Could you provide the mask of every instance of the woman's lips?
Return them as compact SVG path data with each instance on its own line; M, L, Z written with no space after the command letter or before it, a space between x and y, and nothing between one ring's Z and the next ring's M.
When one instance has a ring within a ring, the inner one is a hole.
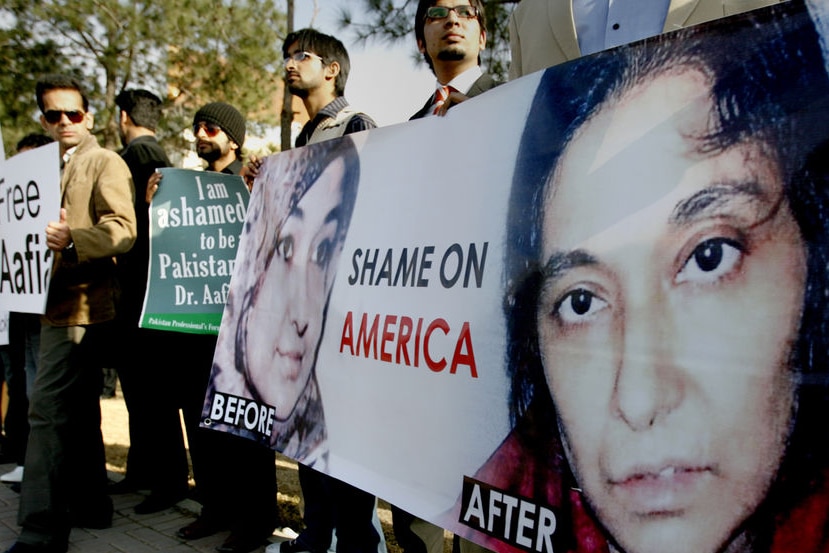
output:
M625 472L623 477L609 481L614 494L629 506L630 510L640 516L662 516L676 514L691 506L695 497L714 476L712 467L705 465L681 464L667 464L658 469L648 468L636 469Z
M303 355L301 352L294 350L282 350L277 348L276 354L282 359L282 368L281 372L284 378L294 381L298 379L301 372Z

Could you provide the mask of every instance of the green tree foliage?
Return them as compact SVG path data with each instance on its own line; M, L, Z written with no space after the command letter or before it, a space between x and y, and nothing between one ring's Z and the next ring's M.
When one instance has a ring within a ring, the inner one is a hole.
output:
M166 116L159 134L168 143L177 141L181 131L189 126L193 112L206 102L217 100L228 101L259 123L275 123L275 115L271 111L281 58L280 46L286 19L273 0L0 0L0 29L16 39L1 50L2 62L8 68L16 59L39 59L41 63L26 68L20 91L4 85L0 91L0 121L5 132L7 126L21 126L21 121L7 115L26 112L35 117L34 81L44 72L65 72L79 74L89 89L92 108L96 115L96 130L100 130L105 146L118 148L116 95L123 89L141 87L153 90L168 102ZM38 57L37 52L50 47L61 56ZM26 99L23 86L29 91Z
M29 31L25 29L0 30L0 56L4 70L0 75L0 121L7 155L12 155L15 151L15 145L25 134L42 131L41 126L33 115L37 112L34 95L35 83L39 75L51 71L56 64L68 67L68 63L61 54L59 48L54 42L49 40L38 42L34 41Z
M413 58L425 64L422 56L417 50L414 31L414 21L418 0L362 0L358 16L348 7L341 8L339 20L342 27L350 30L359 41L377 40L390 43L405 41L412 43ZM510 56L509 49L508 18L517 0L489 0L484 2L487 21L487 46L481 57L482 64L487 71L506 81Z

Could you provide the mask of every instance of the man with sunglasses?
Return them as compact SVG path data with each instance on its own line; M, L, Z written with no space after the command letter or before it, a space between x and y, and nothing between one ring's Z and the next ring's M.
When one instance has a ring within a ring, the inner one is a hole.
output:
M277 489L274 451L244 438L199 427L202 408L212 366L217 337L213 335L186 334L160 331L154 334L152 346L152 361L163 364L162 372L168 376L167 384L181 396L179 403L183 413L198 498L203 507L196 520L176 531L178 537L187 540L197 540L230 528L230 534L216 550L223 553L247 553L259 548L275 529L278 516L276 499ZM200 107L193 119L193 131L198 155L207 162L206 170L238 175L243 167L241 151L246 135L246 118L233 106L224 102L212 102ZM146 200L150 203L162 180L160 173L156 172L149 178ZM178 424L168 416L165 424Z
M415 119L431 115L444 115L451 106L482 93L498 85L494 79L480 69L480 53L486 45L486 24L483 0L420 0L416 11L415 32L418 48L436 77L436 90L420 110L410 118Z
M100 426L101 367L116 308L114 301L118 288L114 256L128 252L136 238L136 222L133 204L134 189L128 167L118 155L101 147L91 132L94 122L85 93L77 80L68 76L50 75L37 82L36 96L44 131L58 142L61 159L61 209L57 220L49 223L44 236L54 258L45 314L42 318L38 373L31 391L29 418L31 424L18 515L22 531L9 553L66 553L71 525L103 529L111 525L113 506L108 496L104 449Z

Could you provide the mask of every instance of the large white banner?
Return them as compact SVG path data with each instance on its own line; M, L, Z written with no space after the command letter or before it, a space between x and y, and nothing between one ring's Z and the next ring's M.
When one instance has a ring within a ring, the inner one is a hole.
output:
M497 551L624 551L628 552L827 551L829 439L825 422L829 384L829 161L829 85L817 33L802 3L789 3L606 52L503 85L449 111L445 118L431 118L309 146L266 159L253 190L220 332L203 424L258 440L311 466L383 497L395 505Z
M57 142L13 156L0 164L0 310L42 314L44 312L53 256L46 245L45 230L49 221L58 219L60 207L60 161Z

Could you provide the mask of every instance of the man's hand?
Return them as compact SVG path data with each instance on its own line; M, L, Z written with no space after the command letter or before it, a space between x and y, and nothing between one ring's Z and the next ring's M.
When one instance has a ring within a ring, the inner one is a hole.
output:
M160 171L156 170L150 177L148 180L145 197L146 204L151 204L153 197L158 189L159 184L162 178L162 174Z
M46 243L48 248L54 251L61 251L71 244L72 240L70 228L66 222L66 208L60 208L60 220L56 222L54 221L49 222L46 228Z
M251 154L248 164L241 169L240 174L243 178L249 190L252 190L254 181L258 175L262 162L263 161L256 156Z

